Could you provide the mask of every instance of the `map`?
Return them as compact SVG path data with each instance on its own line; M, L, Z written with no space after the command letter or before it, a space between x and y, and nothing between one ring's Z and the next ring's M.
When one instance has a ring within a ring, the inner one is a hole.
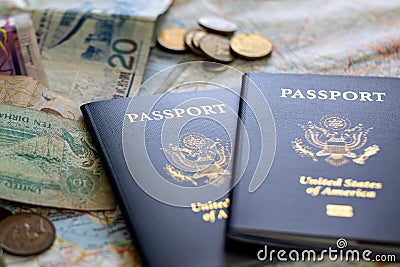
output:
M18 257L5 254L5 258L8 266L90 266L141 266L135 254L134 249L122 215L118 209L113 211L101 212L77 212L69 210L51 209L17 205L2 201L0 206L10 209L13 213L26 212L31 212L38 213L49 218L55 224L57 236L56 240L52 248L39 256L27 257Z
M246 1L234 0L230 1L214 0L195 1L185 0L176 0L166 13L157 19L156 34L163 29L175 27L198 28L197 19L202 16L215 15L231 20L238 25L240 33L250 32L260 34L273 41L274 49L270 57L255 61L249 61L237 59L229 65L243 72L250 71L350 75L361 75L389 77L400 77L400 2L396 0L338 0L334 1L324 0L304 0L264 1L252 0ZM126 224L119 209L109 212L79 212L68 210L41 208L1 201L0 206L8 208L15 212L36 212L46 216L55 223L58 238L50 250L38 256L27 257L4 256L9 267L86 266L141 266L133 244L126 228ZM146 66L143 80L166 68L176 64L205 59L192 54L173 54L154 48L150 53ZM384 263L364 263L322 262L312 266L384 266ZM24 7L24 1L1 0L0 4L4 4L10 9ZM162 93L158 89L142 88L139 93L145 94ZM310 263L282 264L274 266L310 266ZM50 1L33 1L32 9L40 9L40 3ZM89 95L84 95L85 100L91 99Z
M400 77L400 62L399 58L400 40L400 4L397 0L379 1L338 0L334 2L321 0L302 1L300 5L295 1L176 1L171 7L169 12L159 18L157 32L170 27L199 28L196 20L202 16L216 15L234 22L238 25L238 33L257 33L266 37L275 45L271 56L255 61L237 59L228 65L242 72L253 71L345 75ZM172 65L197 60L204 60L204 58L190 53L184 54L173 54L157 49L152 49L147 65L144 80L158 72ZM143 90L140 92L144 94L155 92Z

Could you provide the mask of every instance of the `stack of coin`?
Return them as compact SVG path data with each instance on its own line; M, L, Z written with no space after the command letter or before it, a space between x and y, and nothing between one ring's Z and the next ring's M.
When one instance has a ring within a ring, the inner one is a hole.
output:
M14 255L23 256L29 256L38 254L45 251L51 247L55 240L55 228L52 222L48 219L38 214L30 213L23 213L13 214L8 210L0 207L0 266L6 266L3 257L3 251Z
M239 34L234 34L238 28L235 24L222 18L212 17L201 17L198 22L202 29L196 29L190 30L183 28L178 28L166 29L161 32L157 39L158 45L164 49L173 52L184 52L191 51L198 55L203 56L213 61L224 63L228 63L233 61L237 57L249 60L254 60L262 58L268 55L272 52L273 46L271 42L266 38L258 34L253 33Z

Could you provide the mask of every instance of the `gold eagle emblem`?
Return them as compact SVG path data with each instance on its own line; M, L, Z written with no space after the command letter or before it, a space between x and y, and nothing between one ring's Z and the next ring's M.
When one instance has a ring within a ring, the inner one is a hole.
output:
M303 130L306 141L312 146L320 150L314 151L309 147L303 144L302 139L297 138L292 142L292 146L297 153L302 157L311 157L313 161L317 162L319 157L325 157L325 161L331 165L338 167L350 162L349 158L355 163L363 165L369 157L377 154L380 149L378 145L372 145L364 149L364 153L357 155L354 151L360 149L367 143L367 135L373 127L365 129L361 123L354 127L351 127L350 121L346 118L342 116L332 115L327 115L320 120L319 125L317 125L310 121L305 125L299 125Z
M189 182L195 186L198 186L204 184L211 184L217 186L223 184L227 179L231 178L231 173L227 168L231 158L231 155L229 143L224 143L219 139L214 140L196 132L192 132L184 135L179 139L179 143L177 146L170 143L168 148L161 148L167 153L172 164L166 164L164 169L169 176L178 182Z

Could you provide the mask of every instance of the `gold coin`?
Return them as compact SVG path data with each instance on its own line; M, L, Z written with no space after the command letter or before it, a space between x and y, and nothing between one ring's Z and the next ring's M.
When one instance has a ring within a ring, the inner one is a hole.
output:
M230 42L230 46L233 52L238 56L247 59L258 59L266 56L270 54L273 48L273 44L266 38L258 34L247 33L249 34L239 34L232 37Z
M181 52L186 51L186 48L184 39L186 32L187 34L187 29L181 28L173 28L169 29L165 29L158 35L157 40L158 44L163 48L176 52Z

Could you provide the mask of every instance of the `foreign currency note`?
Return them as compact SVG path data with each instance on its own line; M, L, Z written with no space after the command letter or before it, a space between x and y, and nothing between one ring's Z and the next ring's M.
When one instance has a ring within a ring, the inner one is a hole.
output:
M0 16L6 16L11 14L16 10L20 10L27 7L25 0L0 0L0 7L1 5L0 12Z
M81 210L106 210L115 208L114 196L107 180L104 169L101 167L99 155L92 144L90 136L85 129L82 122L63 118L50 114L22 107L0 104L0 162L0 198L19 202L52 207Z
M49 79L50 88L65 97L81 103L91 102L97 100L136 95L141 83L152 41L152 37L157 16L169 7L171 0L127 1L129 0L113 1L109 0L97 1L91 0L82 2L74 0L70 1L29 0L25 11L30 12L35 28L43 63Z
M0 103L25 107L57 115L66 118L76 120L82 119L78 104L70 100L62 98L52 91L42 85L38 80L31 77L23 76L10 76L0 75Z
M48 86L47 76L46 75L43 67L35 33L32 21L30 18L29 14L23 13L16 15L0 18L0 74L5 75L24 75L36 78L41 81L44 86Z

